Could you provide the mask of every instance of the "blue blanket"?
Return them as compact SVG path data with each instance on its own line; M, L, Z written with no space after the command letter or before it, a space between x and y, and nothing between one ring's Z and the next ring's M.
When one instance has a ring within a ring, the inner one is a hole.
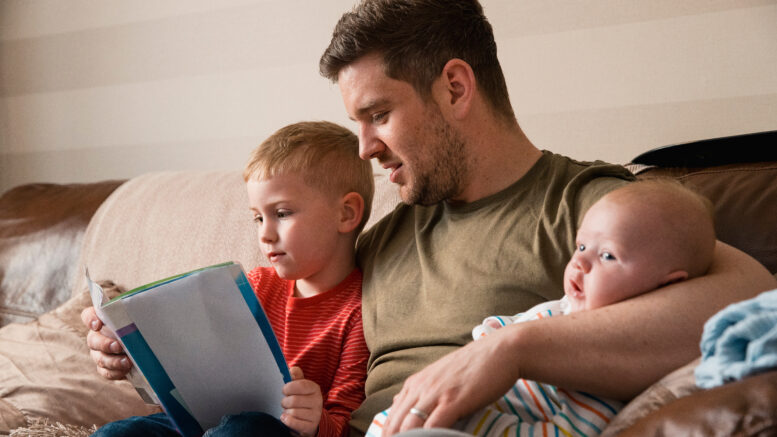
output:
M749 375L777 367L777 289L762 293L754 298L730 305L716 314L705 323L701 344L702 361L695 371L696 382L699 387L710 388L743 378Z

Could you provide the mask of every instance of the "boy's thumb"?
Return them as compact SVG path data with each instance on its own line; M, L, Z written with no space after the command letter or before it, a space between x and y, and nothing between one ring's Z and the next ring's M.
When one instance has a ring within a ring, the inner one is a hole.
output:
M304 379L303 370L299 367L295 366L290 368L290 371L291 379L294 380Z

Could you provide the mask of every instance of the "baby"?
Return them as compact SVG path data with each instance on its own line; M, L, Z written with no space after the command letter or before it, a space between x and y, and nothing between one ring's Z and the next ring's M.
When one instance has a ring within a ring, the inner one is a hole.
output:
M711 262L716 239L710 202L673 180L652 179L635 182L608 193L588 210L577 233L576 249L564 272L564 298L543 303L515 316L491 316L472 330L475 340L505 325L568 313L598 308L631 298L669 284L705 274ZM477 436L518 435L598 435L622 406L619 402L600 398L586 393L572 391L533 381L520 379L503 397L484 409L458 422L456 428ZM367 433L368 436L379 436L389 410L377 414Z

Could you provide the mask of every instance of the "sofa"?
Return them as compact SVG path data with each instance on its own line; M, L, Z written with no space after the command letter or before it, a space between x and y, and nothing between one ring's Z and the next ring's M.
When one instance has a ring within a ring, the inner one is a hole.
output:
M0 196L0 405L0 435L87 435L96 426L115 419L159 411L158 407L144 404L127 381L108 381L98 376L85 343L86 330L82 325L79 312L90 304L83 269L88 266L90 276L113 294L162 278L203 266L231 260L248 267L267 264L260 253L239 171L152 172L128 180L81 184L32 184L13 188ZM626 406L604 433L608 435L777 435L777 369L703 392L693 384L693 361L660 380ZM765 265L772 274L777 273L777 156L759 154L740 163L687 154L693 145L668 147L657 158L636 159L628 165L639 177L673 177L707 195L714 205L719 239L745 251ZM376 175L376 194L369 226L392 209L399 201L397 192L384 175ZM752 139L734 139L735 145L720 156L736 154ZM772 150L777 142L774 132L765 134Z

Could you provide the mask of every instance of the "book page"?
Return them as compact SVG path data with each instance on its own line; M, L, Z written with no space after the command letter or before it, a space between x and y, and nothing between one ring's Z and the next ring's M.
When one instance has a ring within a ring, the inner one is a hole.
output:
M245 411L263 411L278 417L282 411L281 406L283 379L278 365L241 293L228 273L229 269L213 269L176 280L159 289L153 289L125 298L123 302L128 314L169 376L188 409L204 429L217 425L223 414Z

